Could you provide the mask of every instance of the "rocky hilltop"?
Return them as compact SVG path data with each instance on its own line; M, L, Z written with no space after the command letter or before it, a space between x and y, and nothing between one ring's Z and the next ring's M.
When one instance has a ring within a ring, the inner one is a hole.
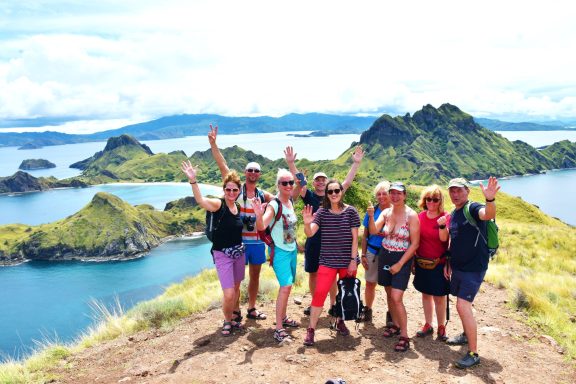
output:
M7 177L0 177L0 194L7 193L17 193L41 191L53 188L62 188L71 187L76 188L81 187L85 187L89 184L77 179L71 179L59 180L53 177L44 178L44 177L37 178L23 171L17 171L14 175Z
M55 164L45 159L26 159L24 160L23 160L19 167L19 169L26 170L47 169L51 168L55 168L56 166Z
M93 196L92 201L75 214L56 222L33 227L19 224L0 226L0 263L14 263L29 260L101 260L132 258L155 247L168 237L177 235L188 234L202 228L203 224L196 210L192 209L195 202L174 202L166 212L157 211L150 205L132 206L114 195L100 192Z

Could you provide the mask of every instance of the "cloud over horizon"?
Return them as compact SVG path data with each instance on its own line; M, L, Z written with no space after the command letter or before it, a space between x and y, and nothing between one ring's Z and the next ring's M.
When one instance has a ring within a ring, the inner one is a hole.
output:
M576 10L556 2L487 1L482 3L409 1L399 4L365 1L353 4L341 1L293 2L282 4L263 1L231 2L168 0L163 2L130 0L119 3L106 0L92 4L74 0L51 1L5 1L0 4L0 120L74 116L81 120L116 120L139 121L180 113L212 113L241 116L262 115L278 116L294 112L393 114L413 113L424 105L450 103L475 116L516 120L576 118L576 58L571 54L576 36Z

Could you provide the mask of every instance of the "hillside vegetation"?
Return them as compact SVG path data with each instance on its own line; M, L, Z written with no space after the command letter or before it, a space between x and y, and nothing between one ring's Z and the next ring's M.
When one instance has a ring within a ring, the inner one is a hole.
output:
M36 226L30 226L18 224L0 226L0 263L12 263L35 259L58 260L80 259L79 260L125 258L134 257L158 245L169 236L189 234L202 228L203 223L189 204L178 202L171 204L169 210L164 212L157 211L150 205L132 206L114 195L101 192L95 194L91 202L75 214L53 223Z

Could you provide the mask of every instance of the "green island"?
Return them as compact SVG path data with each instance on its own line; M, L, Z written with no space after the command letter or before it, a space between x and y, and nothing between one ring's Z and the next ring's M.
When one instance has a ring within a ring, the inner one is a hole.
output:
M423 186L434 182L444 186L446 180L455 176L481 179L490 175L505 176L576 166L576 144L565 141L539 151L522 142L510 142L500 136L477 125L471 117L453 106L446 104L437 109L427 106L412 116L397 117L383 116L361 135L360 144L364 146L366 154L355 182L346 195L346 203L356 206L362 214L371 199L371 188L382 178L409 182L407 205L414 207ZM497 256L488 269L487 280L496 287L505 288L508 294L508 307L525 314L525 324L554 338L563 349L565 358L573 362L576 358L576 258L573 252L576 247L576 229L541 212L537 207L518 198L499 192L497 205L501 244ZM162 213L147 205L133 207L113 195L98 193L89 204L77 213L57 222L40 226L6 225L0 227L0 257L34 255L38 258L60 259L107 256L107 247L113 246L115 256L134 257L137 246L154 247L167 238L203 229L203 213L189 198L175 202ZM0 366L0 383L38 383L52 380L51 367L64 364L67 357L97 344L146 329L168 328L191 314L208 310L221 296L215 270L208 270L169 287L160 297L139 304L126 312L102 309L102 321L70 345L48 342L24 361L8 361ZM82 175L67 181L85 184L126 181L184 181L177 167L187 156L182 152L152 155L135 140L123 137L108 149L84 162ZM283 160L271 161L250 151L232 146L222 151L231 169L241 169L249 161L259 161L263 167L262 186L271 189L277 167L286 167ZM303 158L296 165L310 174L318 170L342 178L349 167L350 156L347 151L334 161L311 162ZM220 176L209 150L192 154L191 161L201 166L201 182L219 184ZM278 286L272 272L267 268L260 279L263 300L273 300ZM294 288L294 295L302 294L307 288L301 278ZM471 200L482 201L481 191L472 187ZM302 205L300 200L297 205L298 212ZM246 294L246 282L241 288ZM299 238L304 236L300 227Z

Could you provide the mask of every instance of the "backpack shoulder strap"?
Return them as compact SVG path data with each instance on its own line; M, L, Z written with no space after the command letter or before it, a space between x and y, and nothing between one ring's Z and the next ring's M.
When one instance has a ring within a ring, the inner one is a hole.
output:
M271 231L278 220L279 220L282 215L282 204L278 197L273 198L276 202L278 206L278 208L273 222L270 228Z
M473 217L470 211L470 208L471 202L469 201L468 200L463 208L463 212L466 219L471 225L477 229L479 229L476 221Z

